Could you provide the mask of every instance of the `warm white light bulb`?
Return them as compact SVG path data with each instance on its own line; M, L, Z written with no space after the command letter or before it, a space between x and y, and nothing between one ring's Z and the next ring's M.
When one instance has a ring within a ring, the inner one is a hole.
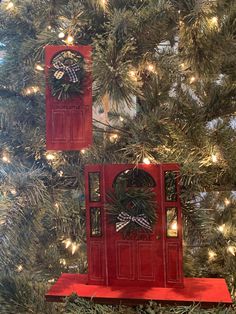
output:
M153 64L149 63L147 66L147 70L151 72L154 72L155 70L155 68Z
M230 200L227 198L226 199L225 197L224 202L227 207L230 203Z
M33 93L36 93L40 91L38 90L40 90L38 86L32 86L31 88Z
M55 159L55 155L51 153L47 153L46 155L46 159L50 161Z
M73 44L74 40L74 38L70 35L69 34L65 41L66 43L66 44L70 45Z
M81 152L83 154L85 154L86 150L84 149L82 149Z
M36 64L35 67L35 69L39 71L43 71L44 69L40 64Z
M118 135L116 134L111 134L109 138L111 140L109 141L113 143L116 142L117 138L118 140Z
M10 163L10 160L5 154L2 158L3 161L7 163Z
M149 159L150 158L144 157L143 159L143 163L148 164L150 164L151 163Z
M190 84L191 84L196 81L196 79L193 75L190 79Z
M109 0L99 0L101 1L101 5L103 8L104 9L105 9L107 5L107 1Z
M58 35L58 37L62 39L63 38L65 37L65 33L64 32L60 32Z
M72 243L70 239L67 239L62 242L66 245L65 246L66 249L69 248L69 247Z
M235 256L236 247L232 246L228 246L227 251L228 249L228 253L229 252L233 255Z
M77 247L76 243L72 243L71 247L72 251L72 255L74 255L77 249Z
M130 70L129 73L130 78L135 81L137 81L137 72L133 70Z
M218 159L216 154L212 154L211 157L213 163L215 163L219 160Z
M214 16L216 17L212 17L209 22L210 27L213 27L211 28L216 27L218 26L218 17Z
M209 260L211 260L216 259L214 258L218 255L212 250L209 250L208 255L209 256Z
M22 265L18 265L20 266L17 266L17 271L20 272L23 270L23 266Z
M218 230L223 233L225 230L225 224L222 224L222 225L218 227Z
M7 10L10 10L14 8L14 3L13 2L9 2L6 7Z
M120 116L119 119L122 123L124 120L124 118Z
M11 194L16 195L17 191L15 189L11 189L13 190L10 190Z
M60 264L61 264L65 266L66 264L66 260L62 258L62 259L59 260Z

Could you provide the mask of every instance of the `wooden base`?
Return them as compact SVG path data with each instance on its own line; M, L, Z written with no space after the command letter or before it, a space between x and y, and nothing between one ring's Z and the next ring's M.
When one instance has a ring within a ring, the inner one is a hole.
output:
M58 280L50 289L46 295L46 300L52 302L62 302L64 298L74 293L81 297L88 299L92 299L96 302L110 304L138 304L143 303L149 300L157 301L158 303L169 304L188 304L194 302L209 306L219 303L231 305L233 303L225 281L224 279L212 278L184 278L184 288L169 288L151 287L149 288L108 286L94 285L87 285L87 275L75 274L62 274Z

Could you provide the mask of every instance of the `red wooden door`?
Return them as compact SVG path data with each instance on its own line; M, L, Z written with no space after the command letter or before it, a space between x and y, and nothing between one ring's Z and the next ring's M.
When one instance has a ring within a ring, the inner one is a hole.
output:
M115 226L109 223L109 218L106 214L106 235L107 257L107 285L155 286L164 286L164 272L164 259L163 230L163 217L161 196L162 192L160 172L160 168L156 165L147 165L143 164L138 166L138 169L144 170L146 172L152 177L155 186L152 188L156 195L157 205L156 209L157 215L157 222L151 233L139 231L134 237L131 236L124 238L121 232L117 232ZM135 165L105 165L104 169L105 189L106 192L113 189L113 184L118 175L128 169L132 169Z
M92 80L91 73L87 71L84 83L84 89L82 94L66 100L58 100L57 97L52 96L48 79L46 86L46 144L47 150L79 150L88 147L92 142ZM52 60L60 52L69 50L80 53L83 57L87 67L91 65L91 46L45 46L45 69L46 77L48 78L49 71L52 66Z

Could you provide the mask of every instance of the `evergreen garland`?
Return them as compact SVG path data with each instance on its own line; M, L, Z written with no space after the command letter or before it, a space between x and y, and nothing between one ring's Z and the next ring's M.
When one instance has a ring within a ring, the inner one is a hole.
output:
M155 193L149 188L131 188L127 189L125 185L117 185L114 190L114 192L110 192L107 194L108 198L108 202L107 207L109 218L111 224L115 224L117 232L121 231L124 236L126 237L130 235L134 232L143 231L148 232L152 232L152 228L156 221L156 208ZM130 216L131 219L123 223L123 227L118 225L120 224L122 225L121 219L122 215ZM134 220L139 217L147 221L146 226L138 223ZM150 228L146 228L149 224Z

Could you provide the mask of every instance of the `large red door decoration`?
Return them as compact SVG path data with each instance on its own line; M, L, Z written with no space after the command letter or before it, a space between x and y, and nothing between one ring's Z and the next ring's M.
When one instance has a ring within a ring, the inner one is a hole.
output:
M87 228L88 262L89 267L88 276L88 284L98 284L110 286L129 286L183 287L182 254L182 234L181 211L178 180L179 168L177 164L150 165L140 164L136 169L133 165L119 164L108 164L104 165L90 165L86 166L86 194ZM134 189L140 187L139 176L146 177L141 187L150 187L154 193L156 201L156 211L157 217L155 225L152 228L151 232L146 232L144 228L126 237L117 229L115 225L110 223L107 208L108 199L109 192L113 190L116 182L123 179L125 174L126 179L129 172L132 177L132 184L127 183L128 189Z
M46 89L46 144L47 150L79 150L88 147L92 142L92 90L91 65L91 46L45 46L45 57Z
M77 293L82 298L92 299L97 302L118 304L122 303L135 304L150 300L167 303L171 302L182 304L200 302L206 305L220 303L233 304L224 278L183 278L182 253L182 220L179 185L179 166L175 164L161 164L157 165L149 164L130 165L124 164L98 164L96 165L87 165L85 169L86 203L86 222L88 269L88 274L63 274L47 293L45 298L49 301L62 301L73 293ZM135 206L141 199L139 195L145 188L149 190L142 200L149 195L155 201L140 207L141 211ZM120 194L116 194L117 187L125 182L126 186ZM124 199L130 199L127 195L133 195L133 200L124 204ZM119 195L117 204L114 195ZM115 200L115 203L111 207L111 200Z

